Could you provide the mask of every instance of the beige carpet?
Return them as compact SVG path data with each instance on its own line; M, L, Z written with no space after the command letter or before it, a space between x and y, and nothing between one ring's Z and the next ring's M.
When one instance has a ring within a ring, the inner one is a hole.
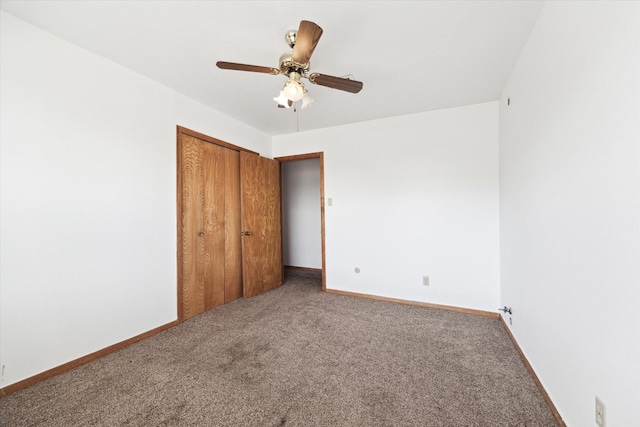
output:
M321 293L318 274L289 272L284 286L260 296L227 304L125 349L11 395L0 400L0 426L358 426L557 426L549 409L498 320L438 310Z

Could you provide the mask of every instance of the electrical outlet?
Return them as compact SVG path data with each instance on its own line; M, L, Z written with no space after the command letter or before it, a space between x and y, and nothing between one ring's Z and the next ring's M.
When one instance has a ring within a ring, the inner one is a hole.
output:
M604 427L606 426L605 417L605 406L603 402L596 396L595 401L596 399L596 424L600 427Z
M423 285L425 286L429 286L429 276L423 276Z

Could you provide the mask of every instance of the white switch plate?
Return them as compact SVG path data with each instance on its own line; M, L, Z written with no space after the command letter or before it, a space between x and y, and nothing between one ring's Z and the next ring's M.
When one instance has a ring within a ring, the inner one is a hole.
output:
M423 276L423 285L425 286L429 286L429 276Z
M332 200L332 198L328 198L327 200L327 204L328 206L332 206L333 205Z

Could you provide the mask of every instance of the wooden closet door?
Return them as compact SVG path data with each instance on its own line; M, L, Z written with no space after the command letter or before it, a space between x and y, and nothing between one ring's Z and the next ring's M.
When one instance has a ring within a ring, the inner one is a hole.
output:
M204 141L189 135L182 134L180 139L181 183L181 268L182 286L181 299L182 319L189 318L242 296L240 242L239 152Z
M223 304L225 300L225 196L226 189L225 176L225 148L201 141L203 148L203 187L204 195L203 206L204 210L203 217L202 235L200 238L204 241L202 259L204 275L204 311L209 310Z
M230 302L243 296L241 256L241 221L240 214L241 210L240 195L240 153L226 148L225 153L225 182L226 186L225 197L225 285L224 283L225 294L224 303Z
M181 192L181 246L182 260L181 265L182 291L182 318L187 319L204 311L204 258L204 241L202 231L204 220L204 182L203 157L204 145L198 140L190 136L183 135L181 139L181 168L180 172L182 185Z
M240 152L241 186L242 252L243 293L245 298L257 295L280 286L283 282L282 267L280 191L280 170L278 161L264 158L255 154Z

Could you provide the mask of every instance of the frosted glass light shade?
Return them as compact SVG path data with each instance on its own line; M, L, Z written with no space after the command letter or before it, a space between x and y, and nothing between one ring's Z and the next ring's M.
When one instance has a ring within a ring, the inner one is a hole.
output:
M284 86L283 91L287 99L291 100L293 102L299 101L304 95L305 90L303 85L300 81L291 79L286 82Z
M279 95L280 96L272 98L278 103L278 106L286 108L289 108L289 100L285 95L284 90L281 90Z

